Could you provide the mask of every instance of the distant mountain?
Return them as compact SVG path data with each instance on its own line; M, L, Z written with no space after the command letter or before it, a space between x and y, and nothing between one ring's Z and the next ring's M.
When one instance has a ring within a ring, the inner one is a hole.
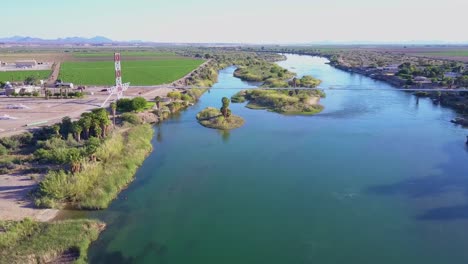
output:
M115 42L111 39L101 36L96 36L91 38L77 37L70 37L54 39L47 39L37 38L26 36L14 36L12 37L0 38L0 42L9 43L90 43L94 44L99 43L111 43Z

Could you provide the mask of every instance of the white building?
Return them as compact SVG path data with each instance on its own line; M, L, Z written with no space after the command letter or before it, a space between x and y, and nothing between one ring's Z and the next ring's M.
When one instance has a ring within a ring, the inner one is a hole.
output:
M16 68L33 68L37 66L37 61L35 60L19 60L15 62Z

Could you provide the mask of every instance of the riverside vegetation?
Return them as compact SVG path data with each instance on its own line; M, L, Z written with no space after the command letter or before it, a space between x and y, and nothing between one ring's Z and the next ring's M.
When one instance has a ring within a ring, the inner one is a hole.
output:
M108 111L102 108L95 109L88 113L83 113L79 120L73 121L68 117L63 118L61 122L35 131L0 139L0 173L17 173L28 174L39 182L38 188L32 194L36 206L60 208L65 207L79 209L105 209L119 192L131 182L136 171L152 148L151 140L154 132L148 122L159 122L187 107L198 99L201 90L180 92L174 91L168 94L169 102L158 96L153 102L148 102L144 98L122 99L110 105L111 118ZM7 263L22 263L30 259L46 262L63 256L79 263L86 263L86 251L90 242L96 239L105 225L94 220L63 221L48 223L41 223L26 219L22 221L8 221L0 222L0 260L7 260ZM156 118L146 120L148 115Z
M213 107L208 107L198 113L196 117L199 123L204 126L210 128L222 130L228 130L237 128L241 127L245 123L244 119L238 116L232 114L231 109L230 111L229 106L230 100L226 97L222 97L222 106L219 110Z
M68 263L72 262L79 263L87 263L87 250L91 242L95 241L105 225L101 222L94 220L71 220L49 223L42 223L33 221L29 219L25 219L21 221L0 221L0 263Z
M295 78L295 74L275 64L276 61L284 60L284 56L276 53L256 52L249 52L225 49L190 49L181 54L186 56L201 57L211 60L204 72L212 70L216 71L231 65L238 66L233 75L245 81L259 82L264 89L258 90L242 91L231 97L233 103L249 101L248 107L252 109L267 109L278 113L296 115L310 115L318 113L322 111L323 107L318 103L319 99L325 97L324 92L317 90L300 90L294 89L294 87L309 88L315 88L322 82L311 76L304 76L300 78ZM191 83L191 77L195 78L208 79L217 78L217 75L204 74L200 72L194 72L193 76L189 77L187 85L200 83ZM275 87L291 87L291 90L269 90L266 88L273 88ZM215 115L215 110L205 112Z
M383 81L403 90L406 88L423 88L427 89L436 88L464 88L468 87L468 64L455 57L445 59L441 59L437 54L424 54L426 57L421 57L416 54L403 54L400 52L387 51L384 47L380 50L376 49L372 49L335 47L285 47L249 47L242 50L249 52L278 52L325 57L329 59L331 65L339 69L364 75L374 79ZM425 91L412 93L418 97L429 97L434 103L454 109L457 113L461 115L460 122L455 122L468 126L468 92L454 92Z

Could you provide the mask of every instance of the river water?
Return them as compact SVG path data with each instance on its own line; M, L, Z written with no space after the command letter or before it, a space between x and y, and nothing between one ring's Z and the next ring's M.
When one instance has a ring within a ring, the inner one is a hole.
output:
M137 173L136 179L107 210L90 214L108 223L108 227L89 251L90 263L240 264L261 263L276 264L295 263L380 263L425 263L468 263L468 152L464 143L466 131L448 122L456 115L451 110L440 107L425 99L417 104L415 97L372 79L338 70L326 64L326 59L307 56L287 55L288 60L278 63L299 75L310 74L322 80L324 87L336 85L353 88L375 88L379 91L327 91L327 98L321 101L326 110L316 116L286 116L261 110L249 110L242 104L232 104L231 111L247 120L244 127L225 133L201 127L195 119L196 113L207 106L221 107L221 97L234 95L235 90L216 89L222 87L252 87L232 76L233 67L221 71L218 83L194 106L155 128L154 150Z

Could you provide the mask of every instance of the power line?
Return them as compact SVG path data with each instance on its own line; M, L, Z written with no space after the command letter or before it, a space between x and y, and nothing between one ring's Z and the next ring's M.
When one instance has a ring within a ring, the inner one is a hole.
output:
M468 92L468 88L458 88L454 89L438 88L433 89L423 88L400 88L396 89L380 88L360 88L363 86L355 85L345 85L347 86L342 86L318 87L314 88L300 87L277 87L273 88L261 87L190 87L192 86L186 87L160 86L132 86L129 88L136 88L159 89L178 89L182 90L199 89L222 90L250 90L254 89L265 90L309 90L332 91L404 91L415 92L419 91L424 92Z

